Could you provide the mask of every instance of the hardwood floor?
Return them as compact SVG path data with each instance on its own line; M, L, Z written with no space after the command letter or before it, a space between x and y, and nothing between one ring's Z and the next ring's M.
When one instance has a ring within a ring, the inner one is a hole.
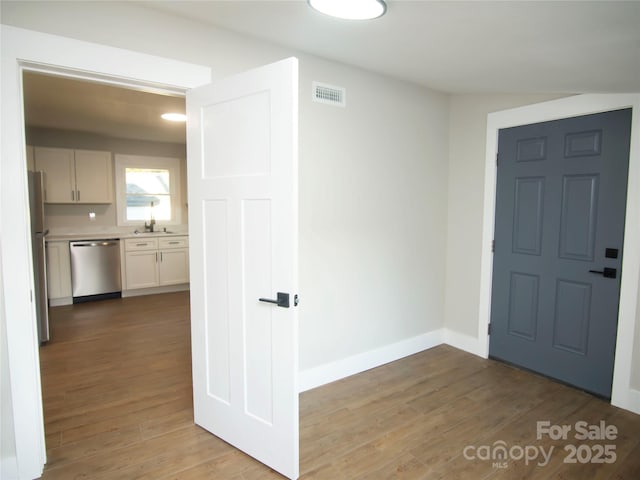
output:
M461 352L444 345L300 395L301 479L401 479L636 479L640 478L640 416L612 407L604 401L538 376ZM52 308L52 342L40 349L48 461L43 479L146 479L179 480L214 479L247 480L284 478L192 424L192 411L188 292L122 299ZM618 428L616 440L576 441L575 425L579 420L591 425L607 424ZM570 443L576 445L579 460L598 452L598 445L614 445L615 463L565 464ZM536 439L536 422L546 420L552 425L571 425L567 440ZM511 452L505 463L479 459L497 445L505 445ZM520 452L547 452L554 447L547 464L540 466L542 455L530 462L517 458Z

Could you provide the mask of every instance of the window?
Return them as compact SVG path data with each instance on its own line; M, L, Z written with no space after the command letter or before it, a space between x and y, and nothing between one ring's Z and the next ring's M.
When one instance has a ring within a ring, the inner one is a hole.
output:
M148 220L152 214L157 221L169 221L171 216L170 174L169 169L126 167L125 172L126 194L126 220Z
M116 184L118 225L140 225L149 221L152 217L160 224L179 224L181 219L180 198L180 159L170 158L138 156L117 154L116 159Z

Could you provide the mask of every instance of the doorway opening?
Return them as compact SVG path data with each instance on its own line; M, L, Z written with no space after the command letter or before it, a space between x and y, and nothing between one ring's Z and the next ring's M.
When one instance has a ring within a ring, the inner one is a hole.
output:
M135 427L156 430L168 408L178 408L192 423L188 278L188 248L160 250L160 244L188 237L186 154L186 129L184 123L167 122L159 117L163 113L185 113L185 95L77 79L57 73L23 70L23 89L27 171L44 171L46 196L42 199L47 235L44 299L45 311L50 304L51 338L41 338L40 367L42 378L45 441L51 465L60 466L57 449L64 445L65 451L105 447L98 442L117 442L118 432L132 427L125 419L141 412L146 420ZM126 297L148 294L135 299L102 300L74 306L69 251L69 240L94 239L98 237L122 239L121 260L124 264L130 255L130 269L122 268L122 286ZM140 175L121 178L114 169L117 156L131 162L144 162L155 172L173 159L179 166L148 181L135 181ZM150 225L149 209L137 204L150 198L158 203L171 192L178 198L169 203L171 223L158 214L154 222L156 231L178 233L184 236L145 237L145 225ZM76 169L88 151L105 157L106 170L90 169L83 185ZM138 260L154 258L150 275L159 283L159 258L165 259L164 283L137 285L132 279L145 277L146 264ZM129 252L124 243L134 230L142 232L135 237L136 245L147 239L158 244L157 250ZM123 224L119 217L119 205L124 202L135 215L136 223ZM149 338L159 338L168 340L159 353L149 349ZM107 197L82 201L106 183ZM151 409L151 398L159 395L158 388L162 388L164 402ZM66 365L64 356L72 349L75 365ZM167 192L148 191L158 184L167 186ZM171 387L160 387L159 378L171 383ZM75 182L70 196L66 181ZM135 317L148 319L140 324L131 321ZM166 364L172 362L180 367L167 370ZM71 169L64 160L67 156L72 159ZM145 334L146 328L153 328L154 335ZM115 193L119 190L125 192L122 199ZM64 192L62 197L55 196L57 190ZM172 343L169 337L182 339ZM119 189L117 181L125 182Z

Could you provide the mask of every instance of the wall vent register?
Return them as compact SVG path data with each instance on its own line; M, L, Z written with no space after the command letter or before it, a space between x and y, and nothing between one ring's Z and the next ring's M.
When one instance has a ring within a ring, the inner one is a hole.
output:
M345 107L346 103L346 88L329 85L314 81L312 84L313 94L313 102L322 103L336 106Z

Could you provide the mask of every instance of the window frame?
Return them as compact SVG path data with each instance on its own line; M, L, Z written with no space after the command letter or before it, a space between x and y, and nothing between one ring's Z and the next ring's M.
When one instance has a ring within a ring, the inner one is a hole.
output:
M171 209L171 216L170 220L157 221L157 225L180 225L182 220L181 197L181 160L178 158L135 155L115 154L115 166L117 226L141 226L141 220L127 220L126 172L126 168L156 169L165 169L169 171L169 190Z

